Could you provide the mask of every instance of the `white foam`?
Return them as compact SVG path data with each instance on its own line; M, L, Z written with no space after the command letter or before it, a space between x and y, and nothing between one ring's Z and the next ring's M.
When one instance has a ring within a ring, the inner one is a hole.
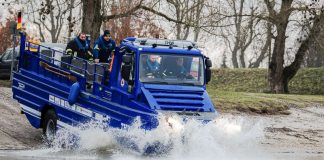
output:
M105 129L101 126L93 122L82 126L67 130L60 130L57 135L57 138L52 148L47 149L43 149L39 156L46 153L46 155L50 154L57 155L58 153L67 152L71 154L74 158L79 156L81 160L85 157L90 158L101 158L130 160L145 159L164 159L168 160L174 159L193 160L197 159L212 160L216 159L231 160L271 159L260 149L260 141L263 137L263 133L262 122L258 120L248 120L241 117L228 116L217 118L215 122L211 122L207 124L202 124L194 120L189 120L185 123L176 117L172 117L172 126L161 116L158 128L151 131L146 131L140 128L141 123L137 120L132 127L125 129L115 129L111 128ZM173 148L168 153L157 156L143 156L144 149L147 144L151 144L157 141L166 145L172 143ZM133 140L139 148L139 152L126 149L118 144L115 137L127 137ZM75 141L78 145L75 149Z

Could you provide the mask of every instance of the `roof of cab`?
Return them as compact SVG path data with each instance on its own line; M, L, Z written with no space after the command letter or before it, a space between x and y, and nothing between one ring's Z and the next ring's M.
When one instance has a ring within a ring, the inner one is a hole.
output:
M135 38L131 37L123 40L122 43L124 45L131 46L140 50L148 52L161 52L168 53L197 54L202 54L200 50L198 48L196 43L190 41L184 40L175 40L161 39L141 38Z

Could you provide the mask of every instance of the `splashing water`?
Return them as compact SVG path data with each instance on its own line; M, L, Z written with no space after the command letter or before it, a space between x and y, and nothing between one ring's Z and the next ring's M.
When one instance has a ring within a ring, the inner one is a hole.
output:
M29 153L37 157L41 157L46 156L58 158L83 159L127 159L131 160L144 159L159 159L164 160L179 159L192 160L199 159L212 160L216 159L231 160L271 159L260 149L260 141L263 137L263 133L262 122L258 120L253 120L240 117L228 116L217 118L214 122L210 122L206 124L193 120L189 120L185 122L181 121L179 117L172 117L166 121L165 118L160 118L159 127L151 131L147 131L140 128L141 124L138 120L131 127L124 129L105 128L97 123L92 122L79 127L59 130L57 136L51 148L19 152L25 156ZM144 156L145 150L149 144L153 144L157 142L170 148L164 154ZM126 147L118 142L118 137L125 137L136 144L137 150L132 149L132 147Z

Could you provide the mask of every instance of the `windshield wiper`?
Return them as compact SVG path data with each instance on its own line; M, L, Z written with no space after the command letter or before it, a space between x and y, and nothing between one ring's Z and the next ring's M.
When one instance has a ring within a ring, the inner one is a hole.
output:
M160 84L170 84L168 82L158 81L146 81L148 82L144 82L147 83Z
M195 83L186 82L184 83L178 83L180 84L192 86L195 86Z

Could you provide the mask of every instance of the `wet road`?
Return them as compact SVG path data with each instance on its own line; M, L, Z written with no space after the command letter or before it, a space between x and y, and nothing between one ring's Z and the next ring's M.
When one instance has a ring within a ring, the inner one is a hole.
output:
M318 106L310 107L301 109L297 108L290 108L291 115L262 116L258 115L249 115L237 113L228 113L224 114L216 120L216 124L205 127L198 126L194 123L186 125L181 132L181 136L187 137L186 144L174 142L176 144L174 149L166 155L155 157L144 157L140 154L125 150L115 145L110 133L108 133L94 129L86 131L80 131L82 147L75 150L68 150L60 148L45 148L42 142L41 134L41 130L33 128L29 123L24 115L20 114L18 103L11 98L11 92L9 88L0 88L0 159L8 160L15 159L128 159L132 160L137 159L223 159L249 159L312 160L324 160L324 107ZM143 141L156 138L172 140L180 138L163 130L143 136L143 133L137 130L131 131L132 136L137 136L147 138L139 140Z

